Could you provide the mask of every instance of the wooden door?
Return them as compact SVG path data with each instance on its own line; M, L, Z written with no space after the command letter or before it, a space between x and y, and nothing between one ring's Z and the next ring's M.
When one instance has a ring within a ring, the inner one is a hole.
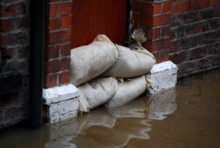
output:
M98 34L104 34L108 37L115 43L120 43L125 42L126 30L126 16L127 0L73 0L72 13L72 32L71 47L73 48L77 47L91 43Z

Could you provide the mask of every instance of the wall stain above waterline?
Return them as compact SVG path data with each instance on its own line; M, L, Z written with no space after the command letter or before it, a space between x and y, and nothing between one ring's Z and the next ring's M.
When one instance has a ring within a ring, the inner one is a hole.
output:
M65 147L90 148L108 148L113 147L136 148L166 148L170 147L179 148L191 147L196 148L203 148L210 147L215 148L220 147L220 117L219 115L220 109L219 105L220 101L220 72L216 72L196 78L183 81L177 85L175 89L167 91L157 95L151 96L142 96L130 103L120 107L114 108L110 108L100 107L91 111L90 113L72 119L49 125L45 125L42 129L36 130L31 130L24 127L18 127L0 131L0 147L2 148L6 147L39 148L53 148L57 147L61 148Z

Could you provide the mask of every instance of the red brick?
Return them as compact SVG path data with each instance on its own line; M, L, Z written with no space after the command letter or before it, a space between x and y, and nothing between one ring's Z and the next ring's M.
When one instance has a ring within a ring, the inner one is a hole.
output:
M72 14L72 2L63 2L63 3L47 4L46 7L46 13L45 11L46 17L53 17L57 16L70 15Z
M64 58L60 60L60 71L69 70L70 68L70 58Z
M132 11L135 12L142 12L142 2L141 1L133 0L132 3Z
M209 30L210 28L210 22L204 22L203 24L202 31L205 32Z
M26 17L22 17L24 18L17 18L16 21L16 29L22 28L26 28L30 26L30 19Z
M154 16L153 19L153 25L151 26L159 26L167 24L170 24L171 16L171 14L161 14L163 15Z
M199 13L199 18L200 20L205 19L209 19L214 17L215 15L215 9L212 8L210 9L201 10Z
M142 2L141 6L142 8L141 7L142 11L140 12L147 14L153 15L162 13L162 3L154 3Z
M19 2L21 3L17 3L9 5L1 5L1 10L0 8L1 13L1 17L14 15L25 14L25 6L24 2Z
M190 23L195 22L198 20L198 12L194 12L190 11L192 12L182 15L182 24L186 24Z
M213 6L220 5L220 1L218 0L210 0L210 6Z
M170 25L164 27L162 27L161 36L162 38L167 37L169 36L170 30Z
M143 28L143 30L145 33L148 40L152 40L159 39L160 38L160 34L161 28L153 28L155 29L150 28L146 29L148 28Z
M60 54L63 56L69 56L70 54L71 48L71 44L62 44L64 45L60 45Z
M175 4L175 14L178 14L192 10L191 9L191 0L185 0L187 1L183 1Z
M44 59L48 59L46 60L50 59L57 58L59 57L59 46L54 46L50 47L45 47L44 55Z
M59 65L59 60L54 60L52 61L45 61L44 66L44 72L47 73L51 73L58 72L59 71L60 63Z
M165 14L154 16L141 15L140 25L141 24L143 26L152 27L156 26L160 26L165 25L170 23L171 17L170 12L169 14Z
M63 30L65 31L61 31L61 36L60 43L72 42L71 41L71 30Z
M45 44L48 45L58 44L63 43L70 42L71 40L71 30L62 30L64 31L60 31L48 33L45 34Z
M189 51L185 50L174 54L170 56L169 57L170 60L176 64L183 62L188 60L188 52Z
M163 12L171 12L172 8L172 5L171 0L167 1L165 1L164 4L163 8Z
M168 61L169 59L169 48L168 50L164 50L160 52L160 62Z
M19 43L17 44L27 43L28 41L28 37L26 33L22 31L23 32L19 32L12 34L2 34L0 35L1 41L0 39L1 45L2 46L13 45Z
M205 48L200 47L195 49L189 50L189 58L190 60L203 57L206 55L206 51Z
M46 18L45 21L45 30L49 31L58 30L60 29L60 18L54 18L50 19Z
M180 51L180 41L176 41L174 42L170 42L170 48L169 46L170 50L170 53Z
M60 38L61 34L59 30L58 32L45 33L45 44L48 45L59 44L60 42Z
M176 4L172 4L171 7L171 15L174 15L175 5Z
M70 72L68 71L69 72L60 73L59 76L59 84L62 84L69 83L70 79Z
M0 28L2 32L11 31L13 28L13 20L11 19L7 19L5 20L1 20L0 23L1 28Z
M194 32L196 33L200 33L202 30L202 24L195 24L194 27Z
M139 25L140 18L140 14L133 13L132 15L131 24L135 25Z
M153 16L145 15L141 15L140 18L140 25L143 26L152 27L153 25Z
M61 29L64 29L71 28L71 22L72 16L65 16L61 18Z
M195 10L209 7L209 0L194 0L192 3L193 10Z
M173 40L177 38L177 29L171 29L170 32L170 40Z
M211 67L212 65L212 63L213 57L209 57L202 59L198 61L198 65L200 69L203 68Z
M48 74L44 75L44 87L49 88L49 87L53 87L53 86L57 85L57 78L58 74Z
M153 52L160 51L164 49L168 49L169 47L169 41L170 41L168 37L167 39L163 39L154 41L148 41L143 44L144 47L151 52Z
M152 53L156 59L156 63L159 63L160 58L159 57L159 52L156 52Z
M191 37L185 38L181 40L181 45L182 49L187 49L192 48L197 46L197 41L198 37L196 36ZM201 39L200 41L202 41Z

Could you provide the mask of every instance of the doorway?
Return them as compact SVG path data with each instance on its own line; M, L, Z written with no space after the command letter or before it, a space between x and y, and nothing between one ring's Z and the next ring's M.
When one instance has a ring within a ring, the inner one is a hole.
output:
M125 42L126 38L126 27L127 5L127 0L73 0L72 5L72 31L71 48L74 48L91 43L98 34L104 34L108 36L112 42L117 43L121 43Z

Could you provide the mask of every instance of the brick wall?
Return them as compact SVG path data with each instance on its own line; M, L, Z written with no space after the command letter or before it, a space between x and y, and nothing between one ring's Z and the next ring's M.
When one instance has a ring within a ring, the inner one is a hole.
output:
M172 10L170 36L170 52L169 56L170 60L177 64L179 68L178 77L183 78L195 75L212 70L219 69L220 65L220 0L172 0Z
M2 66L2 72L10 71L15 69L22 74L23 78L23 84L21 92L5 96L0 96L0 129L17 123L26 119L28 115L28 108L29 76L29 50L30 52L29 43L29 37L30 39L29 32L30 31L29 24L29 0L1 0L0 5L0 44L1 48L5 46L7 54L11 55L12 57L6 61L6 65ZM1 51L0 53L0 62L1 60Z
M179 79L188 77L189 76L197 75L201 73L216 69L219 70L220 66L220 40L220 0L132 0L132 16L131 23L132 27L131 31L138 27L143 28L148 38L148 42L144 43L144 47L154 54L156 58L158 63L163 61L170 60L177 64L179 68L178 75Z
M72 1L70 0L46 0L46 4L45 25L45 56L44 58L45 62L44 69L45 73L44 78L44 87L47 88L62 84L69 83L70 67L70 61L71 39L71 30L72 8Z
M143 28L144 32L145 32L148 39L149 40L142 45L148 50L153 53L157 60L157 62L161 62L166 61L169 59L169 42L170 40L169 35L170 29L171 9L171 0L132 0L132 15L131 24L133 25L132 30L132 31L136 28Z

